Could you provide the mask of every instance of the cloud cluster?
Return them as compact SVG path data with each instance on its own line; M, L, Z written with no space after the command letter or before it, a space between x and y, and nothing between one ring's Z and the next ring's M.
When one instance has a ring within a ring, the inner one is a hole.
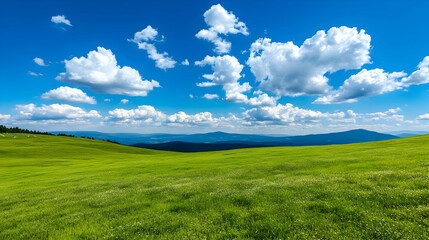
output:
M211 42L215 45L214 51L219 54L226 53L230 51L231 47L231 43L219 36L220 34L225 35L232 34L236 34L240 33L244 35L248 35L249 34L246 26L243 22L239 21L237 17L231 12L226 11L220 4L216 4L218 5L214 5L204 13L204 19L209 28L200 30L196 35L197 38L204 39Z
M159 83L156 81L143 80L138 71L130 67L126 66L122 67L118 65L115 56L111 50L102 47L98 47L96 51L90 51L86 57L75 57L70 60L65 60L65 64L66 72L59 74L55 79L63 82L85 87L95 92L100 93L114 94L132 96L145 96L155 87L160 87Z
M222 56L207 56L201 61L196 61L195 65L203 67L203 66L210 65L213 71L213 74L204 74L203 77L210 81L206 82L198 83L197 86L202 87L209 87L218 85L222 87L225 92L225 101L234 102L243 102L247 100L247 96L241 93L251 90L251 88L248 82L241 84L238 82L241 77L241 72L243 68L243 64L242 66L235 57L227 55Z
M197 86L201 87L222 86L222 88L225 92L225 96L224 101L238 103L243 103L252 106L268 106L275 105L278 98L276 97L271 97L267 94L260 91L254 92L257 96L249 99L244 93L250 91L251 89L249 82L240 83L239 81L242 77L243 64L242 66L235 57L228 55L224 55L222 56L207 56L201 61L196 61L195 65L203 67L207 65L211 66L213 73L209 74L204 74L202 77L210 81L197 83Z
M353 111L350 110L345 113L344 112L330 113L323 113L319 111L315 111L296 107L289 103L285 104L286 105L278 104L275 106L267 106L249 109L243 113L244 119L252 124L265 125L297 125L313 123L318 122L324 119L333 121L346 120L353 120L356 116Z
M321 104L331 104L355 102L360 98L369 97L379 95L397 90L406 88L412 85L417 85L429 83L429 57L425 57L418 65L418 70L414 71L410 76L406 77L407 74L403 72L398 72L388 73L381 69L363 70L347 79L339 89L331 92L327 95L318 98L312 103Z
M117 109L108 112L109 116L104 119L107 121L122 125L138 125L142 124L160 126L160 125L173 126L221 126L231 126L234 121L238 122L241 120L232 115L225 117L216 118L209 112L202 112L190 115L182 111L169 115L157 110L152 106L146 105L142 105L135 109L128 110L124 109Z
M395 109L390 109L384 112L379 112L371 113L361 114L363 119L363 121L367 122L372 121L377 121L381 120L388 121L403 122L404 120L404 116L399 114L396 114L402 109L398 108L393 108Z
M19 111L19 118L23 120L40 120L38 121L49 120L59 121L64 120L80 120L97 118L101 117L99 113L94 110L86 111L81 108L72 106L67 104L58 104L44 105L38 107L34 104L29 104L25 105L17 105L16 109Z
M95 104L97 103L94 97L90 97L85 93L81 90L76 88L72 88L65 86L61 86L61 87L49 91L43 94L42 94L41 98L44 99L56 100L69 102L80 103L84 103Z
M246 63L251 67L251 72L255 75L256 81L260 82L259 88L269 91L281 96L317 95L327 93L331 88L328 84L328 79L324 74L336 72L340 70L359 69L363 65L370 62L369 54L371 37L362 30L359 31L355 28L343 27L338 28L334 27L326 31L318 31L313 37L306 39L302 45L298 46L291 42L282 43L280 42L272 42L269 38L259 39L252 44L250 50L250 56Z
M169 57L167 52L159 53L155 46L155 41L158 35L158 31L149 25L146 28L139 32L136 32L133 39L128 40L134 42L138 45L139 50L140 49L146 50L149 58L155 61L155 65L159 68L165 70L169 68L174 68L177 62L170 57Z
M66 18L64 15L59 15L55 16L52 16L51 18L51 22L58 24L64 24L68 26L72 26L71 22L67 19Z
M105 120L116 122L120 124L131 124L150 123L159 124L165 121L167 116L163 113L156 110L153 106L143 105L135 109L128 110L124 109L115 109L108 112L109 116Z
M347 79L339 89L326 96L318 97L313 103L319 104L348 103L358 101L356 100L360 98L374 96L393 91L402 88L402 85L399 79L405 76L406 74L402 72L398 72L388 73L382 69L378 69L368 70L364 69Z
M418 70L414 71L409 77L405 78L402 80L402 84L406 87L407 87L411 85L417 85L429 83L429 56L426 56L418 65Z

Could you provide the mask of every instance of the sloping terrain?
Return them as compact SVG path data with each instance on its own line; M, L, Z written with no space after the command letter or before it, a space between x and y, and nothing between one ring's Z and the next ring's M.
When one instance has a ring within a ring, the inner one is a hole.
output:
M0 239L230 239L234 238L263 239L428 239L429 215L429 135L376 142L342 145L302 147L273 147L197 153L174 153L136 148L94 140L65 137L22 134L0 134Z
M217 151L248 148L265 147L270 146L265 144L260 144L254 143L256 144L236 143L194 143L188 142L175 141L171 142L152 144L140 143L131 145L131 146L150 149L157 150L169 151L182 152L198 152ZM275 144L271 145L275 147Z

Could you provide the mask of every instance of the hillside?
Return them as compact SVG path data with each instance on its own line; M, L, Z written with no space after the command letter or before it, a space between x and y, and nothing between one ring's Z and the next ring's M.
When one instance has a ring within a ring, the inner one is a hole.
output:
M198 152L217 151L248 148L265 147L270 146L265 144L260 144L254 143L256 144L246 143L193 143L189 142L173 141L174 142L161 143L151 144L141 143L130 145L135 147L151 149L156 150L170 151L181 152ZM275 146L275 144L272 145Z
M136 148L94 140L65 137L24 134L0 134L0 239L173 239L229 239L233 238L268 239L278 238L303 239L428 239L429 215L429 135L376 142L342 145L303 147L273 147L197 153L177 153Z

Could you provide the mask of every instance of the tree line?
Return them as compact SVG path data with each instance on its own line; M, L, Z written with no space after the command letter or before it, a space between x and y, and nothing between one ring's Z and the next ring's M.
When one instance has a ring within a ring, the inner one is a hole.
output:
M54 136L56 135L48 132L43 132L35 130L30 130L17 127L13 127L9 128L3 125L0 125L0 133L18 133L33 134L48 135L52 135ZM76 137L75 135L60 133L59 132L56 136L60 136L71 137L77 138ZM107 139L103 139L103 141L106 141L112 143L119 144L118 142ZM94 140L96 140L92 137L88 137L82 136L79 138L84 138Z

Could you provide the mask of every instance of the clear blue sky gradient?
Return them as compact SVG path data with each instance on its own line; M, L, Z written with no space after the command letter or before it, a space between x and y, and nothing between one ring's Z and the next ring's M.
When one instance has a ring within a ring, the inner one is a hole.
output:
M15 105L33 103L37 105L61 103L40 98L41 94L61 86L77 87L54 80L58 74L65 71L64 60L84 56L99 46L112 50L120 66L129 66L139 71L143 78L158 81L162 87L149 92L148 97L133 97L93 93L86 88L78 87L89 95L97 97L97 105L73 103L68 104L88 109L94 109L104 115L110 110L117 108L133 109L140 105L151 105L167 114L184 111L190 115L207 110L218 116L227 116L229 112L238 114L249 108L242 104L225 102L221 100L209 100L200 98L204 93L223 94L220 86L205 88L196 87L196 83L203 81L202 74L211 72L209 67L200 67L192 64L208 55L217 55L212 51L213 43L194 37L198 31L207 27L202 14L213 5L219 3L227 10L232 12L247 25L250 34L246 36L239 34L226 37L233 43L230 55L235 56L244 67L245 81L256 87L255 78L246 63L249 53L241 54L258 38L267 37L277 42L292 41L299 46L319 30L327 30L332 27L347 26L365 30L371 37L371 47L370 54L372 63L362 66L368 69L381 68L388 72L403 71L409 74L416 70L417 65L425 56L429 56L429 1L268 1L163 1L23 1L1 0L0 5L0 114L16 115ZM291 103L301 108L328 112L352 110L359 113L380 112L399 107L406 120L415 120L418 116L429 112L429 84L409 87L407 91L399 90L377 96L361 99L354 103L327 105L312 104L317 96L282 97L278 102L282 104ZM166 40L155 45L160 52L165 51L179 63L186 58L191 66L178 65L172 69L163 70L155 67L154 61L148 58L146 51L137 48L136 44L126 40L148 25L155 27ZM330 84L336 89L351 75L360 70L349 70L327 75ZM50 21L51 16L64 15L73 25L64 29ZM44 59L50 66L44 67L36 65L33 60L36 56ZM114 129L104 128L105 131L146 131L133 129ZM28 75L29 71L44 74L40 77ZM127 105L119 104L122 98L131 100ZM200 97L191 99L189 93ZM112 102L103 102L108 97ZM421 128L427 130L428 123Z

